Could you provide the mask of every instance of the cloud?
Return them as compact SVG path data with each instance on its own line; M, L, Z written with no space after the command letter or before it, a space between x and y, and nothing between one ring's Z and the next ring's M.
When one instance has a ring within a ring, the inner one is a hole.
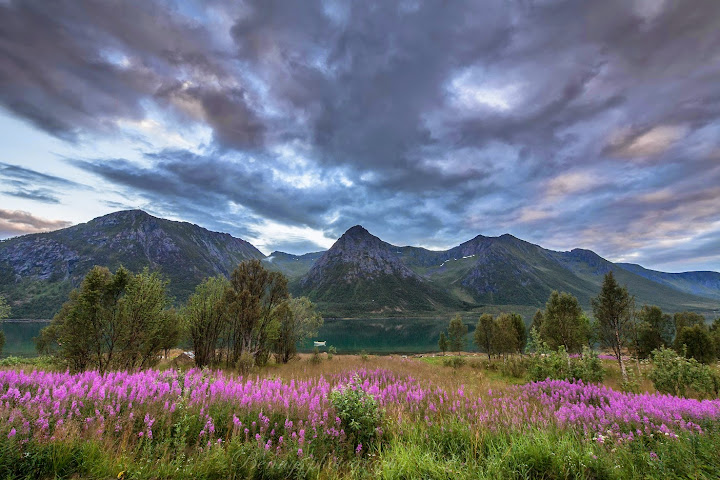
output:
M32 200L44 203L56 204L60 203L57 193L60 191L72 188L86 188L73 181L59 177L38 172L34 170L19 166L0 162L0 176L3 180L3 186L6 188L0 192L8 195Z
M616 134L614 139L610 140L609 150L609 154L621 157L648 157L663 154L687 134L688 130L686 126L668 125L660 125L640 132L634 132L622 131Z
M0 209L0 237L6 238L7 237L54 230L70 226L71 222L59 220L51 220L38 217L24 211Z
M200 8L194 2L136 1L109 2L24 0L0 3L0 56L0 105L17 117L75 147L72 165L117 187L134 204L140 202L164 214L242 235L270 248L314 248L358 222L392 243L448 247L479 234L511 233L543 245L564 249L583 246L615 258L636 253L646 264L665 259L662 241L701 237L719 229L720 211L711 207L720 129L720 94L717 89L720 3L714 0L676 2L641 0L434 2L298 2L214 0ZM62 204L68 186L1 170L8 195ZM100 141L122 137L127 143L118 151L94 148ZM273 244L276 231L285 239Z

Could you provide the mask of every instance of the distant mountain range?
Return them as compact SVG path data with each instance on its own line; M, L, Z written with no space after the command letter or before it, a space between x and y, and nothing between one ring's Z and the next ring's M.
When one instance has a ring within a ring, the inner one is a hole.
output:
M292 294L309 296L326 316L376 316L433 314L490 309L511 309L528 314L544 304L552 290L567 291L577 296L583 306L589 308L591 298L597 295L604 274L611 270L636 298L638 305L655 304L668 311L691 310L714 316L720 309L720 272L662 273L631 264L613 264L589 250L576 249L566 253L548 250L507 234L499 237L478 236L446 251L434 251L410 246L398 247L382 241L360 226L351 227L328 251L296 255L276 251L266 257L250 243L227 234L213 232L189 223L160 219L138 210L113 213L82 224L53 232L21 236L0 242L0 293L8 298L15 318L51 318L93 265L104 265L113 270L121 264L134 271L147 267L159 271L170 281L169 290L178 303L184 301L203 277L228 273L241 261L260 258L268 268L288 275Z

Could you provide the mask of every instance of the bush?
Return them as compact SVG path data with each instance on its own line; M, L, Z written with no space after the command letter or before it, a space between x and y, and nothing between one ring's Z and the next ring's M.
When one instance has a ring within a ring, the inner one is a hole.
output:
M653 383L657 391L678 396L689 396L692 392L701 397L709 397L718 394L718 387L720 381L707 365L702 364L693 358L685 358L674 351L664 347L658 350L653 351L651 355L653 366L648 376Z
M383 413L374 397L363 390L360 385L360 379L356 375L351 382L332 391L330 395L330 400L340 419L353 452L359 452L364 453L379 439L382 432Z
M443 365L447 367L451 367L455 369L456 369L463 366L467 363L465 359L463 357L453 356L455 357L451 357L443 359Z
M520 378L524 377L527 372L528 368L528 362L526 359L519 357L511 357L504 361L501 366L500 370L503 375L512 377L516 378Z
M529 374L532 381L540 381L548 378L561 380L566 379L575 379L590 383L602 382L605 373L601 362L593 351L584 346L582 354L576 357L571 357L562 345L555 351L542 347L529 361Z
M251 371L255 364L254 356L250 353L245 351L240 356L236 364L236 368L239 374L245 375Z
M330 360L333 358L333 357L337 352L336 348L334 346L330 346L328 349L327 354L327 359Z
M322 362L322 358L320 355L319 348L315 347L312 355L309 360L311 364L316 365L320 364Z

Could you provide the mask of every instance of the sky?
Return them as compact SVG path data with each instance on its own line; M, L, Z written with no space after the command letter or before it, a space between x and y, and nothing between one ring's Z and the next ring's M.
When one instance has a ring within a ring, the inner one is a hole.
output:
M298 254L328 248L348 228L359 223L388 243L446 249L478 235L496 236L506 233L557 251L588 247L609 260L631 262L662 271L720 270L720 2L716 0L604 0L364 1L184 0L176 1L0 0L0 238L61 228L121 209L140 208L156 216L194 223L246 239L266 253L279 250Z

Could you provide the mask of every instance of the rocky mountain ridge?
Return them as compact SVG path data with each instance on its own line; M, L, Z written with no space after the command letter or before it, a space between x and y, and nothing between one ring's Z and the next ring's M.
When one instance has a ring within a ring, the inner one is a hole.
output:
M253 258L261 259L267 268L283 272L290 278L291 291L297 295L308 295L321 306L321 311L340 316L357 316L386 313L395 315L472 310L489 306L521 306L529 310L542 306L553 289L571 292L588 308L590 299L597 294L603 275L611 270L637 297L638 303L656 304L667 310L692 310L710 312L720 310L720 272L662 273L629 264L614 264L589 250L577 249L566 252L548 250L508 234L497 237L478 236L448 250L436 251L410 246L399 247L385 242L358 225L345 232L329 250L301 255L274 252L267 257L248 242L225 233L213 232L193 224L160 219L137 209L109 214L86 223L53 232L21 236L0 242L0 293L9 299L15 317L46 318L52 316L89 269L98 264L114 269L121 264L136 272L146 267L159 271L170 281L169 290L179 303L183 302L198 283L208 276L229 274L238 263Z

